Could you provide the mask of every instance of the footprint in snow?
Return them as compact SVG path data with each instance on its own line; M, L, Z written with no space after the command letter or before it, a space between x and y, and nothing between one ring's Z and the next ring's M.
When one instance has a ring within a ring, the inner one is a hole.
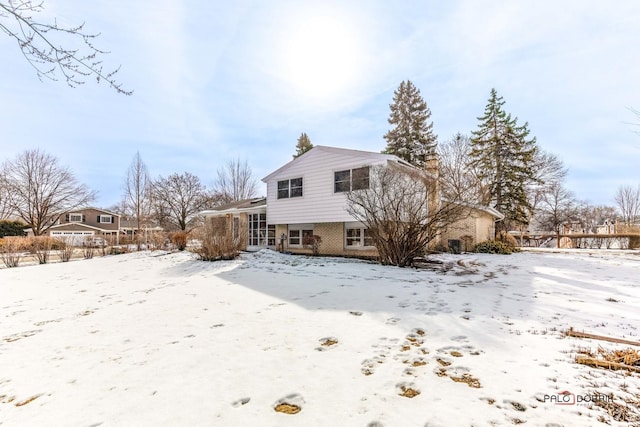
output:
M244 397L232 402L232 406L235 407L239 407L247 404L248 402L249 404L250 398L248 397Z

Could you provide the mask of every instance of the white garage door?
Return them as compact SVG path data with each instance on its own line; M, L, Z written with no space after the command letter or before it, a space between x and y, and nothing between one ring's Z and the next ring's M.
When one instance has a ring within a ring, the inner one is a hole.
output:
M51 237L59 239L71 244L75 246L80 246L84 242L86 238L94 235L94 231L51 231L50 233Z

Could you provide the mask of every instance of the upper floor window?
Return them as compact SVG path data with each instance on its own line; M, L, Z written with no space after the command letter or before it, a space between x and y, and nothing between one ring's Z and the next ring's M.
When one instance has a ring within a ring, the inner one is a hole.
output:
M277 182L277 199L289 198L298 197L302 197L303 193L303 178L293 178L295 179L282 180Z
M81 214L69 214L69 222L82 222L83 220L83 215Z
M113 223L113 217L110 215L100 215L99 218L99 223Z
M334 172L334 192L345 192L355 190L369 189L369 166L341 171Z

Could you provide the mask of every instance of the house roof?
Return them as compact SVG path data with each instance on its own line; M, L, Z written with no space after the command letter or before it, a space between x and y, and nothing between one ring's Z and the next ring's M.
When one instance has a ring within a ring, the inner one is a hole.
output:
M120 229L137 229L137 221L133 219L129 219L125 220L121 219L120 224ZM144 229L146 224L146 229L151 230L162 230L162 227L158 224L154 222L150 222L145 224L141 222L141 229Z
M208 215L228 213L232 212L249 211L254 210L258 208L266 208L266 200L265 196L260 198L244 199L245 200L235 201L219 206L206 210L200 212L201 215Z
M314 147L300 156L292 160L263 178L262 181L266 183L271 178L279 174L287 169L294 164L308 157L313 156L319 152L328 152L340 154L348 156L365 157L375 160L385 161L393 161L409 167L414 167L402 159L394 155L368 151L348 149L335 147L323 146L319 145Z
M116 216L120 217L121 215L117 213L109 211L104 209L93 207L83 207L85 208L81 208L68 211L68 213L80 213L84 211L91 210L99 211L100 212L114 216Z

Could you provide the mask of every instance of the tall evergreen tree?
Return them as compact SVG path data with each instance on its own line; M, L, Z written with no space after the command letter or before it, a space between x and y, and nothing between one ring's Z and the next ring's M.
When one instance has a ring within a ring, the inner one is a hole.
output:
M303 132L300 136L297 141L296 150L296 154L292 155L294 159L305 153L313 148L313 144L311 143L310 139L307 134Z
M478 129L472 132L470 158L470 165L478 168L481 177L488 186L491 199L491 205L505 215L505 220L497 227L495 231L506 230L518 224L527 224L532 207L527 194L528 185L536 180L537 164L535 160L537 151L536 138L529 138L528 122L520 126L515 118L503 110L504 100L498 95L496 90L492 88L489 100L482 117L478 117L479 123Z
M431 112L419 91L411 81L401 81L399 88L394 93L393 102L390 106L390 113L388 121L394 127L384 135L387 145L384 153L395 155L418 167L423 167L426 158L435 153L437 144L437 136L433 132L433 122L428 122L431 116Z

